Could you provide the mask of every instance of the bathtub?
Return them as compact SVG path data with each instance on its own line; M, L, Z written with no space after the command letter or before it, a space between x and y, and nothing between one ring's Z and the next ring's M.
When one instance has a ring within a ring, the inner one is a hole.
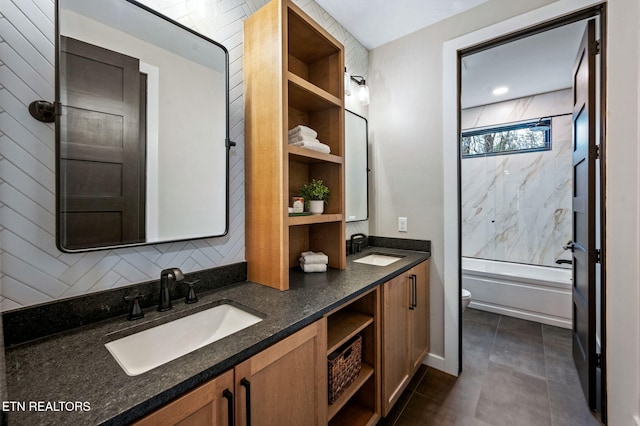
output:
M565 328L572 328L572 269L557 268L462 257L462 287L470 291L472 300L469 307Z

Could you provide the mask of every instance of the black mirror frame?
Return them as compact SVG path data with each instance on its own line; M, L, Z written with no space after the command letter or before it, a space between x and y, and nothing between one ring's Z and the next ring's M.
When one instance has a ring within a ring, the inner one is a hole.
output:
M364 120L365 126L366 150L366 163L367 167L366 170L367 174L366 179L366 192L367 196L366 209L366 218L349 221L346 221L346 223L350 223L361 222L369 220L370 211L369 209L370 191L369 178L369 174L371 170L369 163L369 151L368 146L369 142L368 133L368 120L364 117L352 111L345 109L345 113L349 113L355 116ZM346 160L345 162L345 170L346 168ZM346 143L346 136L345 138L345 145ZM345 204L346 206L346 199Z
M225 225L224 232L219 235L206 235L201 237L155 241L117 245L93 247L77 249L69 249L62 246L61 242L62 228L63 224L61 220L60 209L61 180L60 175L60 137L60 71L60 0L55 0L55 100L54 104L55 116L56 194L56 246L61 252L70 253L79 253L103 250L109 250L139 246L163 244L178 242L223 237L228 234L230 222L229 212L230 153L230 149L237 144L230 140L229 111L229 53L225 46L213 40L135 0L121 0L140 8L163 20L222 49L225 56L225 144L226 148L225 171Z

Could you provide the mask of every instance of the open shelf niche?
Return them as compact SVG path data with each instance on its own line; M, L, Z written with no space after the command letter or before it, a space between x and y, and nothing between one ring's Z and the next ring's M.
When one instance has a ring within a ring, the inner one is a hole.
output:
M379 340L380 324L379 306L380 300L378 288L374 288L356 300L341 308L327 315L327 356L359 333L362 337L362 365L360 373L356 379L333 404L328 405L327 417L330 425L347 425L351 426L366 425L375 425L380 418L380 362Z
M249 280L283 290L289 289L289 269L298 267L300 253L306 251L321 251L328 255L330 267L341 269L346 268L344 178L344 48L337 40L289 0L272 0L245 21L244 61L246 165L246 254ZM331 189L331 197L322 215L289 217L288 212L293 196L299 196L301 187L313 179L321 180ZM317 131L319 141L331 147L327 154L288 144L288 131L299 125L304 125Z

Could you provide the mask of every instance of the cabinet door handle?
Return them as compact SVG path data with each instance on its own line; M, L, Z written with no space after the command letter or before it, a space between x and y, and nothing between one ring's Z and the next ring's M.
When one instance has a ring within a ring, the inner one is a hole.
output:
M417 275L413 274L412 273L413 292L413 307L416 308L417 306Z
M250 426L251 424L251 398L250 381L245 378L242 378L240 382L241 386L245 387L246 391L246 395L245 399L246 403L246 426Z
M413 310L414 308L414 284L413 286L414 280L414 275L410 275L409 277L410 283L410 297L409 310Z
M228 411L228 425L230 426L234 426L234 401L233 394L229 389L225 389L223 392L223 397L227 399Z

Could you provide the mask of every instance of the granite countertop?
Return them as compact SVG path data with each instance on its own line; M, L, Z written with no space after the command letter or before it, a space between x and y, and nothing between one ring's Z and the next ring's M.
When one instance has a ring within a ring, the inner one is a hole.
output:
M118 425L128 423L154 410L199 385L213 378L276 342L297 331L353 298L405 271L428 258L429 253L375 247L371 247L356 255L347 257L347 268L343 270L330 269L327 273L307 274L293 269L290 274L290 289L284 292L250 282L238 283L199 295L199 302L192 305L175 302L173 311L160 313L153 310L146 310L144 319L130 322L123 317L105 321L7 349L6 360L8 401L24 402L25 412L18 405L8 414L9 424L30 425L107 424ZM243 330L138 376L128 377L104 346L107 342L215 305L221 301L228 301L261 313L265 320ZM402 259L387 266L376 266L352 262L373 252L403 255ZM79 402L80 410L65 411L72 406L63 402Z

